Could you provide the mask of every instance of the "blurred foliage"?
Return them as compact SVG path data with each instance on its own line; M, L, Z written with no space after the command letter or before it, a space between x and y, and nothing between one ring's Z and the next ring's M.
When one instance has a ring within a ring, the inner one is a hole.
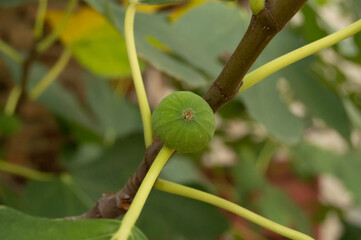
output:
M351 196L351 207L361 208L360 176L361 162L361 102L360 93L361 33L320 53L302 60L274 74L238 96L217 113L217 136L225 145L221 147L233 153L231 163L221 163L226 158L216 146L196 154L176 154L162 172L162 177L210 192L223 194L245 207L277 222L310 234L329 212L336 212L344 229L342 239L357 239L361 230L360 224L356 224L347 217L348 207L320 201L313 212L306 210L282 185L272 180L273 171L270 165L286 161L290 165L288 181L295 180L306 185L318 181L325 175L334 176ZM125 6L118 1L85 0L89 5L81 5L60 37L61 43L70 50L83 69L84 99L80 99L60 82L56 80L36 101L50 111L55 118L63 138L59 152L60 163L62 171L49 181L20 180L22 191L0 180L0 203L32 215L51 218L56 218L80 214L90 208L102 194L119 190L136 169L145 152L140 114L131 97L132 89L119 93L111 80L124 84L130 73L123 36ZM179 4L171 0L143 0L145 4L173 3L164 7L140 8L135 21L135 35L137 48L147 83L152 85L152 79L147 79L147 72L150 66L167 75L167 84L178 90L190 90L203 94L220 72L246 30L250 19L249 9L241 7L234 2L194 1ZM223 234L237 240L235 220L211 206L191 200L155 191L151 195L137 225L150 239L216 239ZM340 29L332 23L341 19L349 23L361 17L361 1L310 0L298 15L268 46L254 65L253 69L279 56ZM105 240L117 227L118 221L101 220L80 222L54 221L25 215L7 207L0 207L0 225L15 231L0 231L0 239L45 239L65 233L80 239L90 236L102 236ZM0 143L21 132L23 121L20 115L8 116L0 113ZM32 88L50 70L40 60L30 68L28 89ZM22 67L4 55L0 55L16 84L20 82ZM47 22L52 29L57 25L63 13L52 11L47 13ZM0 6L26 4L31 1L10 1L2 0ZM331 134L317 141L311 136L326 132ZM0 158L6 158L6 143L0 146ZM209 163L210 153L221 159L216 163ZM139 231L134 229L135 239L146 239ZM262 230L250 225L251 231L263 234ZM21 232L23 236L19 236L18 226L23 226ZM225 180L228 184L226 190L222 189ZM229 128L234 123L238 129ZM49 229L48 233L38 229ZM325 14L332 11L334 15Z

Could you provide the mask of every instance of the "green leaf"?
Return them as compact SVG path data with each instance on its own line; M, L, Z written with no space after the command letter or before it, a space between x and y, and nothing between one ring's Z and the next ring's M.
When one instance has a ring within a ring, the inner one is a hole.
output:
M361 168L361 153L360 151L356 151L348 154L342 157L342 160L335 170L336 172L336 176L342 181L346 188L350 190L358 206L361 206L361 189L359 184L361 181L361 174L360 176L359 171Z
M308 61L302 61L294 65L292 70L287 68L286 70L281 72L287 79L291 86L296 98L302 101L312 115L325 121L325 123L340 133L340 135L348 141L350 140L351 129L351 125L345 109L341 99L338 95L331 91L319 82L319 80L312 74L308 71Z
M61 220L54 220L30 216L6 207L4 206L0 206L0 226L3 228L0 232L0 239L13 240L65 240L63 239L70 240L108 240L111 236L119 228L120 222L115 220L98 219L77 221ZM133 227L130 239L139 240L147 240L146 236L138 229Z
M291 113L286 104L281 98L276 85L277 77L272 76L260 84L257 84L240 95L246 106L250 116L258 122L265 126L265 127L271 135L288 144L294 144L298 142L303 135L304 125L302 120Z
M38 101L45 105L49 109L56 115L65 119L69 121L75 122L96 132L98 127L95 123L91 121L89 117L74 95L65 89L58 80L55 80L43 93L39 98ZM48 71L43 65L38 64L34 64L30 72L28 90L32 89Z
M103 193L118 191L137 168L145 152L142 134L128 136L120 139L111 147L107 148L103 146L94 144L86 144L71 154L69 153L62 157L66 157L66 162L63 160L65 166L70 172L50 181L44 182L32 181L28 182L25 188L24 201L24 211L34 215L46 217L64 217L82 214L93 207L96 201L100 198Z
M305 19L304 23L302 25L303 34L305 38L308 42L312 42L322 38L328 35L328 34L324 29L319 26L320 18L319 20L318 13L309 5L311 4L305 4L302 8L301 10L304 15L304 19Z
M245 197L255 191L262 189L266 183L266 181L262 175L261 172L256 169L256 150L254 150L254 146L251 147L244 144L242 144L242 148L240 153L242 161L235 165L231 170L232 175L235 181L236 186L243 186L239 189L243 189L240 191L241 195L241 199L245 199Z
M351 122L352 122L354 126L360 130L361 130L361 111L357 107L350 99L344 98L343 101L343 103L345 107L345 109L349 117Z
M170 160L162 170L160 177L166 179L170 181L176 182L180 184L186 184L199 183L203 181L204 180L201 176L200 172L198 171L197 167L191 159L183 155L177 154L173 156L171 162Z
M297 205L295 205L285 193L280 190L269 185L264 190L263 194L259 199L256 204L258 208L261 215L278 223L286 226L296 225L296 229L304 233L309 234L311 226L307 219L305 215Z
M19 209L23 207L22 204L22 196L20 196L20 194L15 192L15 191L8 187L4 185L0 182L0 205L3 204L14 208L18 208Z
M94 201L100 198L102 193L115 192L119 190L126 182L131 175L135 172L143 157L145 152L144 143L144 137L140 134L133 134L119 139L112 147L103 150L97 149L98 153L94 153L93 148L81 149L78 151L82 151L82 155L77 151L75 157L79 160L73 163L75 164L67 164L69 170L74 180L84 192L86 192ZM91 154L95 155L90 158L87 157ZM81 158L86 158L86 160L81 160Z
M221 71L223 64L219 61L219 57L224 53L233 51L246 28L249 15L232 6L215 2L207 2L194 8L178 19L174 22L169 22L168 18L165 14L161 13L149 15L150 14L137 13L135 23L135 35L138 54L157 68L166 73L183 82L190 87L196 87L205 86L207 82L214 79ZM100 1L88 0L87 2L97 10L108 18L118 30L123 31L124 19L124 8L111 2L98 3ZM159 47L159 44L154 44L154 42L160 43L163 47ZM192 28L188 27L192 24Z
M31 181L27 183L23 199L24 203L24 211L30 214L45 217L62 217L78 215L84 212L92 207L94 203L92 199L83 192L69 175L63 175L62 177L46 182Z
M87 98L88 104L97 119L97 126L100 130L102 136L110 138L109 141L112 142L117 138L125 136L130 133L140 131L142 127L141 118L138 108L129 104L122 96L116 94L110 87L108 82L101 79L86 75L85 79Z
M216 239L228 228L228 220L214 207L204 203L199 202L195 200L177 196L166 193L156 191L152 192L148 200L137 224L144 232L151 239L165 240L172 239L203 240Z
M309 178L313 177L320 173L326 173L335 174L335 170L339 164L340 161L342 161L339 156L327 151L324 151L310 144L302 142L291 149L292 161L295 171L299 174L304 177Z
M348 9L348 10L352 10L355 16L355 17L360 18L361 18L361 2L357 0L351 0L350 2L346 2L349 8Z

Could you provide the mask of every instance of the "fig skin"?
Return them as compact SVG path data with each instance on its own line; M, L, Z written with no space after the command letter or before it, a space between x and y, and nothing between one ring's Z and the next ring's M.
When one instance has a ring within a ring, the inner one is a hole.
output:
M165 143L168 147L184 153L196 152L206 147L213 137L215 130L215 118L212 110L206 101L201 97L192 92L186 91L179 91L171 94L164 98L155 109L152 115L152 126L155 136Z

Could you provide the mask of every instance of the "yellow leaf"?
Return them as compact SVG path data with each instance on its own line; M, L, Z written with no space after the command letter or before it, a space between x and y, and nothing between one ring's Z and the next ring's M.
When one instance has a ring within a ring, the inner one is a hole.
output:
M60 34L60 39L71 51L76 60L81 64L95 74L107 77L125 77L130 76L130 68L126 52L126 48L124 39L118 30L113 27L104 17L89 7L85 7L80 9L75 13L71 17L68 24ZM50 11L47 15L47 20L54 29L61 22L64 12L58 11Z
M80 39L85 35L95 29L103 25L108 24L105 18L101 15L89 7L82 8L72 15L67 25L62 32L60 38L65 44L69 44L76 41ZM46 17L52 28L54 28L60 23L64 13L63 11L48 11L47 15Z

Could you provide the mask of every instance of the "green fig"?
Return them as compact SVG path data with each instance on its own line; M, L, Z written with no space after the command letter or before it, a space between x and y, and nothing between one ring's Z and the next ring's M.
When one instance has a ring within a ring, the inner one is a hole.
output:
M152 126L155 136L159 138L168 147L184 153L195 152L204 148L211 140L215 131L215 118L212 110L206 101L201 97L189 91L179 91L171 94L164 98L155 109L152 115Z

